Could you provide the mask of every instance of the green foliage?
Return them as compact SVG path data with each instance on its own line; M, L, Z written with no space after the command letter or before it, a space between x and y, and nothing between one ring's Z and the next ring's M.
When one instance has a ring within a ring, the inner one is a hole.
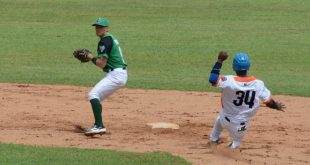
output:
M98 39L91 24L100 16L105 16L110 20L111 31L119 40L129 66L129 78L128 87L206 91L211 90L208 80L209 73L216 59L217 53L221 50L226 50L232 55L237 52L243 51L250 55L252 64L250 73L263 80L267 86L275 94L281 94L310 96L310 87L306 82L310 82L310 77L306 75L310 68L309 48L310 36L310 16L308 9L310 1L276 0L271 1L267 0L254 1L244 0L224 0L220 1L202 0L182 0L174 1L160 0L156 1L126 0L107 0L103 1L95 0L68 0L64 1L58 0L0 0L1 4L0 15L1 61L0 82L46 83L53 84L94 85L102 76L102 72L90 63L83 65L76 60L72 58L72 51L76 48L87 48L95 52ZM223 66L222 74L233 74L231 67L231 57Z
M49 165L53 164L58 165L75 165L79 164L84 165L103 165L101 164L110 165L137 165L141 164L154 165L164 164L171 165L185 165L190 164L183 159L179 157L173 156L171 154L159 152L145 153L135 153L115 151L110 150L96 149L89 149L67 148L55 148L43 147L20 145L10 144L6 144L0 143L0 164L11 165L21 164L26 165L40 164L41 165Z

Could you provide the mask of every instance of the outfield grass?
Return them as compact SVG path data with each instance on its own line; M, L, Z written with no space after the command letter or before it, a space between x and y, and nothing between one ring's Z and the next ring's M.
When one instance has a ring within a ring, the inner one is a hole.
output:
M268 87L276 94L310 96L310 87L307 83L310 79L307 72L310 68L310 51L309 47L310 39L310 15L308 8L310 1L276 0L262 0L258 1L240 0L223 0L219 1L201 0L185 0L171 1L163 0L153 1L131 0L73 0L26 0L0 0L1 4L0 17L1 59L0 82L44 83L53 84L93 85L102 77L102 72L90 63L83 65L71 57L74 48L87 48L95 52L98 40L91 25L98 16L105 16L111 20L111 31L119 39L129 66L129 78L128 87L139 88L171 89L184 90L207 91L211 89L208 83L209 72L220 50L226 50L231 54L241 51L247 52L252 59L252 67L250 73L265 81ZM223 68L222 74L232 74L230 58Z
M41 147L20 145L10 144L6 144L0 143L0 164L11 165L15 165L19 164L26 165L31 165L35 164L44 165L48 165L52 164L59 165L75 165L77 164L90 165L140 165L144 164L151 165L185 165L190 164L183 159L179 157L173 156L171 154L158 152L148 153L140 153L120 152L116 152L111 150L95 149L89 149L67 148L55 148Z

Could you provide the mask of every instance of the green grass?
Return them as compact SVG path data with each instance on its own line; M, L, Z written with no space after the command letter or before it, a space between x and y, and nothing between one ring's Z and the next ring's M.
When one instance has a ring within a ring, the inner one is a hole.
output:
M89 149L67 148L54 148L31 146L10 144L6 144L0 143L0 164L11 165L16 165L20 164L25 165L31 165L36 164L45 165L49 165L53 164L58 165L74 165L78 164L89 165L139 165L145 164L150 165L185 165L190 164L183 159L179 157L173 156L171 154L158 152L146 153L117 152L111 150L95 149Z
M310 68L310 21L310 14L308 8L310 1L278 0L262 0L258 1L240 0L224 0L220 1L202 0L180 0L176 1L168 0L149 1L135 0L73 0L26 0L0 0L1 5L0 16L1 59L0 82L44 83L53 84L67 84L93 86L102 76L102 72L90 63L83 65L71 57L74 48L87 48L95 52L98 40L91 25L98 16L106 16L111 21L111 31L119 40L129 66L129 78L128 87L135 88L148 88L205 91L211 90L208 80L209 73L219 51L226 50L231 54L242 51L246 52L251 56L252 67L250 73L263 80L267 86L275 94L310 96L309 76L307 72ZM231 67L231 57L223 68L222 74L233 74Z

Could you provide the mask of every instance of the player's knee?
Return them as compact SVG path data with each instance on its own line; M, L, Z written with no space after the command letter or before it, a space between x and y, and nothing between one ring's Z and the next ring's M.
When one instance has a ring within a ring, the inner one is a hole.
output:
M97 99L100 100L100 97L98 93L94 92L89 92L88 95L88 99L89 101L93 99Z

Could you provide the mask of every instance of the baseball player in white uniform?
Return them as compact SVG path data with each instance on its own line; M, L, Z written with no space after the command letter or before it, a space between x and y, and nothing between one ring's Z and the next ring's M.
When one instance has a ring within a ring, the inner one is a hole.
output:
M212 70L210 75L209 82L214 86L222 89L222 110L216 120L210 137L211 142L218 143L220 134L223 130L223 129L227 129L232 140L233 140L229 147L234 148L239 148L241 144L242 140L246 133L248 128L249 123L257 111L259 107L261 100L270 108L275 109L281 111L285 108L284 104L274 101L271 97L271 93L264 85L263 81L259 80L252 76L248 76L247 73L250 67L250 61L248 56L244 53L238 53L234 56L233 61L233 68L237 75L233 75L221 76L219 75L222 64L228 57L227 53L222 51L218 56L218 60L214 66Z

